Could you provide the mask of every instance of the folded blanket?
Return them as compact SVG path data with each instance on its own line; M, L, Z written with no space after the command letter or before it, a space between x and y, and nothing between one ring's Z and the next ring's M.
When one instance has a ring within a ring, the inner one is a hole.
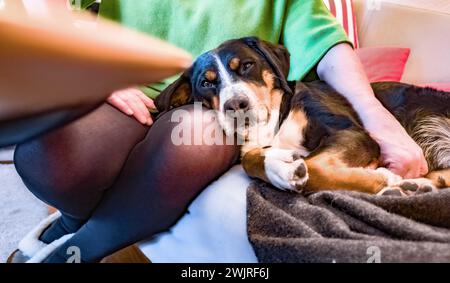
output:
M438 193L431 193L410 197L378 196L346 191L333 192L325 191L308 196L278 191L263 182L256 181L250 187L247 194L247 214L248 235L259 261L264 263L283 262L440 262L450 262L450 189L442 190Z

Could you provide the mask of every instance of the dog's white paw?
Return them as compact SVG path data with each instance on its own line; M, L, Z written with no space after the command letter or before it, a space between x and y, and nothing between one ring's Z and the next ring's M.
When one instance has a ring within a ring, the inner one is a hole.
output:
M265 172L272 185L282 190L285 190L301 192L307 182L309 177L306 164L300 152L298 151L272 148L265 152Z

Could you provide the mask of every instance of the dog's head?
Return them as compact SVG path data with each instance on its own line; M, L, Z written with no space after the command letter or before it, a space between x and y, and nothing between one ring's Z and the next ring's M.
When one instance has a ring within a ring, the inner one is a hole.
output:
M216 110L222 127L227 131L236 128L235 120L237 116L243 115L260 123L267 122L275 109L280 105L280 96L285 93L291 93L286 78L288 74L290 65L290 56L286 48L251 37L227 41L217 48L202 55L196 60L192 67L183 73L180 78L162 92L154 102L160 112L165 112L177 107L197 101L202 102L205 107Z

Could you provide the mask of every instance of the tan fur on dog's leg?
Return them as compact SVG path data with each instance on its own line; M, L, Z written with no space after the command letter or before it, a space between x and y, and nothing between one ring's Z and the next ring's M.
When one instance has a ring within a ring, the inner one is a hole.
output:
M388 186L390 182L396 182L390 179L388 171L376 170L360 168L350 168L340 159L339 154L335 154L327 152L323 152L306 160L309 176L305 191L311 192L315 192L323 190L345 190L358 191L372 194L376 194L384 188Z
M437 188L446 188L450 187L450 169L443 169L445 170L434 171L429 173L426 177L428 179L430 179Z
M247 174L251 177L260 179L266 182L270 182L267 177L265 173L265 169L264 162L265 158L264 153L264 149L257 148L250 151L245 154L242 159L242 163L243 167Z

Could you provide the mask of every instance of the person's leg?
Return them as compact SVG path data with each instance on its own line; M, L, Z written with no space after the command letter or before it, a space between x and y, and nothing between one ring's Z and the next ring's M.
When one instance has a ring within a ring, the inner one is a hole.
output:
M72 233L78 230L89 217L101 198L105 189L109 188L117 177L133 147L144 138L149 128L142 125L132 118L125 115L108 104L104 104L93 112L70 124L34 140L17 146L15 153L15 165L19 174L30 191L43 201L59 209L63 216L41 235L41 240L48 243L68 233Z
M47 132L67 124L85 115L97 108L100 104L96 103L92 103L91 105L79 107L75 109L59 109L46 112L8 120L0 120L0 147L23 143Z
M66 254L68 247L75 246L80 248L82 262L98 262L104 257L118 250L169 228L182 216L189 204L197 194L211 182L227 170L236 162L239 155L239 148L234 145L207 145L204 141L199 145L175 145L172 141L174 128L183 124L170 122L171 113L169 112L155 122L144 140L134 148L119 177L112 187L106 191L105 195L88 222L83 225L74 236L49 257L45 262L64 262L70 256ZM182 120L191 127L204 128L210 128L215 122L200 119ZM192 105L183 108L190 111L190 117L194 117Z

